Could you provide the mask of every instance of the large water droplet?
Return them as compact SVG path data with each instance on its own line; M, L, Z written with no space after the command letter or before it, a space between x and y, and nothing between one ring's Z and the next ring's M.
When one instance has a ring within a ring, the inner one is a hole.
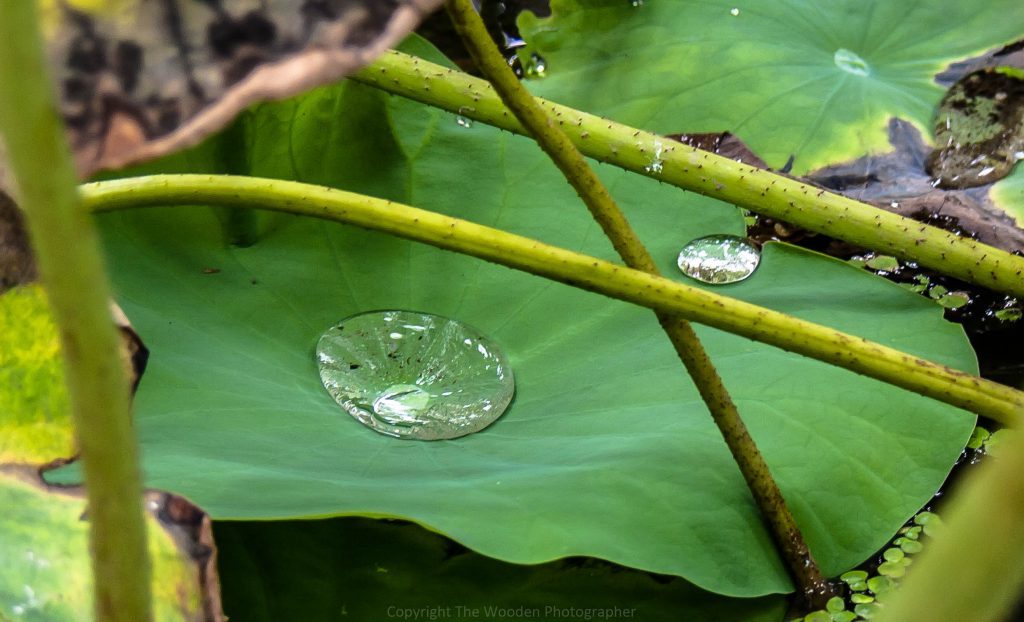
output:
M857 54L845 48L839 48L834 55L834 63L841 69L852 74L860 76L868 76L870 73L870 65Z
M479 431L492 423L505 412L514 394L514 376L504 355L496 345L474 329L460 322L431 314L394 310L369 312L349 317L325 332L318 342L317 355L321 380L328 391L346 412L365 425L385 435L422 440L452 439Z
M680 270L685 274L699 281L712 284L727 284L744 280L756 270L760 260L760 253L757 247L746 239L732 235L718 234L695 239L684 246L678 257L677 263Z

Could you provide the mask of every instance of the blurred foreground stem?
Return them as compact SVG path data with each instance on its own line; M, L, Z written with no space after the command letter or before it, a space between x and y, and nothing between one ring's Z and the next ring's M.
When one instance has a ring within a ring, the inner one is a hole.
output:
M689 322L679 316L657 311L656 316L697 388L742 474L796 586L810 610L823 608L834 591L822 575L803 537L767 464L747 428L714 365ZM654 261L604 185L579 151L539 105L516 77L491 39L471 0L447 0L446 7L456 29L477 65L508 108L556 165L583 201L627 266L654 275L660 274Z
M85 477L94 581L94 608L96 620L138 622L150 619L150 579L137 452L130 417L129 386L120 356L120 342L109 308L109 290L93 219L78 206L75 171L51 92L36 15L36 2L28 0L0 1L0 128L19 190L18 199L25 213L41 277L60 331L75 432Z

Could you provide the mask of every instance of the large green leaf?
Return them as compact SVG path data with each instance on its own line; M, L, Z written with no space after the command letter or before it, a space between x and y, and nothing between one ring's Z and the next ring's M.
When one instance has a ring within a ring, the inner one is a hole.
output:
M730 595L751 596L790 590L790 583L727 449L650 312L468 258L336 224L270 214L262 221L262 238L248 249L225 245L219 217L206 209L182 207L100 217L121 304L152 351L152 359L137 396L137 422L149 485L182 493L218 518L280 518L355 514L405 517L436 529L486 555L525 564L582 554L685 578L702 587ZM241 172L327 184L400 200L606 257L613 251L565 183L531 142L478 125L466 128L449 115L352 84L313 92L299 100L262 106L218 140L148 170ZM827 574L837 573L869 555L936 490L973 427L972 415L825 365L710 329L700 331ZM384 437L361 426L334 403L320 384L312 352L320 332L351 313L382 308L414 309L458 318L482 330L507 351L517 378L517 396L508 414L482 433L447 442L413 442ZM719 290L973 371L973 355L959 328L945 322L935 305L852 267L787 246L768 245L762 265L749 281ZM621 171L601 168L602 175L667 273L682 243L701 234L742 230L736 210Z
M728 130L739 135L772 166L780 166L793 154L797 173L889 148L885 127L891 116L910 120L929 136L934 109L945 91L933 78L949 64L1023 36L1018 0L994 0L980 3L952 2L945 0L839 0L825 4L811 0L780 0L771 2L660 0L634 6L620 0L554 0L551 19L521 18L521 29L529 44L546 58L548 77L533 88L539 95L653 131L667 133Z
M275 622L281 620L364 620L403 619L472 621L508 619L535 620L541 622L574 619L641 620L645 622L674 622L678 620L714 620L718 622L772 622L782 620L786 606L783 598L731 599L702 592L683 580L626 569L596 560L577 558L534 566L513 565L476 554L438 535L408 523L342 518L317 521L250 522L220 522L215 525L225 611L231 616L251 622Z

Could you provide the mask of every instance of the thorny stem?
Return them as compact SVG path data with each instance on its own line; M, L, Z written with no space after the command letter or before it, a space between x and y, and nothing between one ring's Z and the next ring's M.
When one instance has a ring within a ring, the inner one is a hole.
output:
M298 182L219 175L156 175L85 184L79 187L83 209L98 212L141 207L206 205L268 209L351 224L466 254L706 325L832 364L982 415L1008 426L1019 426L1024 414L1024 392L851 335L759 306L485 226L376 198Z
M547 111L580 150L589 157L780 220L848 242L905 259L959 279L1014 296L1024 296L1024 258L766 170L757 168L653 134L538 98L538 103ZM349 77L358 81L522 135L527 132L486 81L415 57L392 51Z
M119 354L119 339L109 311L109 291L94 223L78 205L75 172L51 92L38 29L35 1L0 2L0 101L0 127L19 189L40 271L61 336L75 432L85 477L94 583L94 610L96 620L135 622L150 620L150 578L137 451L130 419L129 386Z
M764 458L750 434L714 365L689 322L677 316L656 311L657 318L697 387L744 478L755 500L796 585L810 609L821 609L834 592L821 573ZM604 185L575 146L550 118L516 77L492 41L482 20L470 0L447 0L446 8L458 33L477 66L492 85L504 103L561 171L583 201L627 266L654 275L659 274L656 264Z

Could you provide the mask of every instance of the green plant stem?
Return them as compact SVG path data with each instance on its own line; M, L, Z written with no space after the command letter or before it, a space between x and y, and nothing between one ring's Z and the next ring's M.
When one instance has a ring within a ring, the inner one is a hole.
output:
M303 183L259 178L216 175L155 175L80 185L80 196L84 209L99 212L140 207L196 205L260 208L337 221L383 232L476 257L697 322L835 365L976 413L1012 427L1020 424L1024 410L1024 392L811 322L623 266L474 223L380 199Z
M728 391L696 333L686 320L657 310L656 316L697 388L744 478L797 588L810 610L823 608L834 591L822 575L780 490ZM627 266L654 275L660 274L655 262L602 182L566 135L548 116L514 74L488 34L485 24L470 0L447 0L446 8L458 33L477 65L504 103L561 171L587 207Z
M1024 530L1021 525L1024 518L1024 434L1016 431L999 446L999 452L987 460L979 472L973 473L955 489L939 532L908 572L907 578L875 619L881 622L903 622L919 620L930 622L994 622L1008 619L1019 599L1024 580Z
M538 98L540 104L567 134L572 142L587 156L677 186L716 198L764 215L861 246L909 260L942 273L1010 295L1024 296L1024 258L772 172L757 168L650 133ZM519 134L527 133L486 81L415 57L391 51L350 77L355 80Z
M19 188L20 205L24 208L39 268L61 336L75 432L85 478L94 580L95 619L136 622L150 619L150 579L137 452L130 419L129 386L120 357L120 341L109 311L109 290L93 221L79 208L74 167L52 97L37 24L36 2L0 2L0 91L0 127Z

